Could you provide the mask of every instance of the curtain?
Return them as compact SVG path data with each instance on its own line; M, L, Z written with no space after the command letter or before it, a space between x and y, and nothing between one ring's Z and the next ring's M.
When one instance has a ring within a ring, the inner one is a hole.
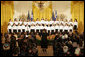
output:
M40 21L42 17L43 18L45 19L46 17L49 21L52 17L52 2L49 4L50 5L45 8L41 10L38 8L37 9L37 5L36 7L33 1L32 6L34 19L36 22L37 17Z
M78 32L80 33L84 32L84 1L72 1L71 4L71 11L73 22L75 19L76 18L78 22Z
M1 1L1 33L3 33L7 32L7 28L9 20L9 19L13 19L11 20L13 21L14 7L13 1Z

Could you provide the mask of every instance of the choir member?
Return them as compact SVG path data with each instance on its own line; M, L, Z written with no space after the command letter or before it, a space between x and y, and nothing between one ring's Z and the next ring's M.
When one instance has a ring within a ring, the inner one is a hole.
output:
M58 24L59 24L59 19L56 19L57 20L53 23Z
M39 33L39 29L40 29L38 22L36 25L36 30L35 28L36 33Z
M50 25L51 27L54 22L52 19L48 22L50 22Z
M45 20L46 27L48 23L47 17Z
M8 29L7 27L8 33L12 33L12 27L10 23L8 23Z
M23 22L21 26L22 31L20 32L25 32L25 26Z
M65 19L64 25L68 24L66 25L70 24L69 23L67 19Z
M41 22L41 23L44 27L45 21L42 17Z
M36 25L38 23L39 25L40 22L38 18L36 20Z
M44 28L41 23L40 26L40 33L41 35Z
M28 30L28 24L26 24L25 27L25 32L29 31Z
M16 18L15 17L14 22L16 25L17 27L18 23L18 22Z
M69 26L71 23L73 26L73 22L72 18L69 22Z
M36 28L33 23L30 28L31 32L35 33L35 30Z
M59 24L57 22L55 25L55 32L58 33L59 31Z
M19 19L20 26L22 23L22 19Z
M77 30L78 26L78 23L76 18L74 21L74 30Z
M54 34L55 28L55 26L52 22L52 26L50 27L51 31L51 34Z
M21 33L21 28L22 28L19 22L17 28L19 33L20 31Z
M43 27L43 30L44 28L47 32L47 28L46 23Z
M64 20L62 19L60 19L60 25L62 23L64 26ZM67 20L66 21L67 23Z
M12 32L17 33L17 27L15 23L14 23L12 28Z
M10 18L9 22L12 27L13 23L11 19Z
M67 35L68 32L68 28L69 30L67 22L64 27L64 31Z
M59 31L62 33L63 32L64 24L61 22L60 26L59 29L60 27Z
M28 21L28 25L30 28L31 24L31 21L29 19Z
M25 25L29 23L25 21L25 18L23 24L24 22L24 26Z
M69 32L73 32L73 25L71 23L69 26Z
M51 24L48 24L47 31L48 35L52 34L51 33L51 29L49 28L51 28L50 25Z

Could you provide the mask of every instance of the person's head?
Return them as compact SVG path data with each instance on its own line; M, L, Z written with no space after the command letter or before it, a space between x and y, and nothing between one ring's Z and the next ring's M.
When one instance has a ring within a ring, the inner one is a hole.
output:
M37 21L39 21L38 17L36 20Z
M43 29L43 33L47 32L45 31L47 30Z
M47 21L47 18L45 18L45 21Z
M21 24L24 25L24 23Z
M70 19L71 22L74 20Z
M17 21L17 18L15 18L14 21Z
M14 24L13 22L13 26L16 26L15 22Z
M20 23L18 23L18 26L20 26Z
M77 19L75 19L74 22L77 22Z
M9 26L12 24L8 23L8 27Z

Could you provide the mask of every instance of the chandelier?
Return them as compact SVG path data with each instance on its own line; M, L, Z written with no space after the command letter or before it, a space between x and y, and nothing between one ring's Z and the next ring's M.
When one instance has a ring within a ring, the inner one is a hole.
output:
M36 6L40 9L42 9L46 7L50 4L49 1L33 1L35 5Z

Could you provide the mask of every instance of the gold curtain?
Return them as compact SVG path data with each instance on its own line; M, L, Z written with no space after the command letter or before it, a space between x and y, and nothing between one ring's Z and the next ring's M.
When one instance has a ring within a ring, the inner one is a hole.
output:
M47 7L42 10L41 10L34 5L34 1L32 4L33 15L34 17L34 21L36 21L37 17L40 21L42 17L43 18L45 19L46 17L49 21L52 16L52 2L50 3L48 7Z
M13 19L14 9L14 5L13 1L1 1L1 33L3 33L7 32L7 28L9 20L10 19L12 19L13 22Z
M84 1L72 1L71 4L71 8L72 18L74 22L75 18L77 19L78 23L78 32L80 33L84 32Z

